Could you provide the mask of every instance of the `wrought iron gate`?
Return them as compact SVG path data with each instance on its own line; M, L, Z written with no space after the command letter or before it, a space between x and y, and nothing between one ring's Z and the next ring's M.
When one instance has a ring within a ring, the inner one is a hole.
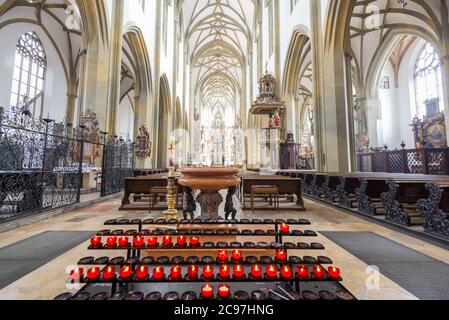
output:
M39 120L23 115L15 113L7 113L0 106L0 222L31 214L63 207L80 202L81 190L85 173L82 159L91 156L99 159L91 159L102 168L101 179L101 196L109 195L121 191L124 185L124 178L133 175L133 146L131 142L116 138L106 141L106 134L89 132L89 129L83 126L75 129L69 124L56 123L50 119Z
M125 183L125 178L133 176L133 162L134 148L132 143L121 138L116 137L108 139L105 144L103 160L101 197L120 192L123 188Z

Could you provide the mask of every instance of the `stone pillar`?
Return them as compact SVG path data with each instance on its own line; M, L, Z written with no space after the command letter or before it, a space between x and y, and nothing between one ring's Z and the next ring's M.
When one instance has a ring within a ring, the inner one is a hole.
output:
M350 155L348 140L354 137L349 137L347 125L347 112L346 108L347 100L347 95L345 77L345 54L342 46L329 48L328 52L325 53L323 66L325 71L323 79L326 86L324 92L324 103L322 109L322 124L321 129L323 157L322 158L323 163L321 165L323 170L330 172L345 172L350 170L349 163L349 153Z
M345 54L345 76L346 100L346 110L347 136L347 144L349 161L348 166L349 166L348 171L352 172L356 171L357 161L356 162L357 157L356 152L355 139L356 139L354 127L354 114L352 82L352 74L351 65L352 56Z
M120 99L120 91L122 48L122 30L123 18L124 0L117 0L112 2L113 6L111 24L110 50L109 54L110 54L108 93L107 114L107 132L112 136L118 134L118 124L117 124Z
M442 46L443 50L442 55L442 59L443 67L442 65L443 76L443 80L444 108L446 128L446 136L449 137L449 20L448 5L446 0L441 0L441 15L442 25L443 41Z
M160 66L161 32L161 25L162 21L161 16L162 16L161 11L163 3L163 0L157 0L156 9L155 32L154 55L154 63L153 96L154 113L153 124L154 131L153 132L153 149L152 153L153 157L153 167L157 168L159 159L160 159L158 147L158 141L160 106Z
M312 61L312 80L312 86L314 106L314 124L315 156L315 168L319 171L324 170L324 164L326 161L324 157L325 154L323 148L323 127L325 123L322 118L324 85L323 80L323 42L321 16L321 1L312 0L310 3L311 29Z
M81 64L80 81L78 91L79 98L78 115L89 110L96 113L100 129L106 131L108 95L109 50L107 44L97 35L93 35L93 39L88 42L86 54L82 57ZM79 123L78 119L75 119L77 125Z

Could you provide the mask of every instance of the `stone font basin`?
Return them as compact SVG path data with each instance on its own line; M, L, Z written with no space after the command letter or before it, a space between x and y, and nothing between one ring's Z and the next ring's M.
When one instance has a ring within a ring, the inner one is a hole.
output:
M229 188L241 184L241 179L237 175L241 170L237 168L212 168L207 167L203 168L182 168L177 170L182 176L177 180L180 185L205 192L215 192Z
M178 184L186 188L185 193L185 198L187 199L186 208L195 208L192 189L201 191L201 192L196 199L199 204L200 202L202 214L200 218L207 219L220 219L218 211L219 205L223 202L223 198L220 194L219 191L227 189L228 191L227 202L225 208L228 217L230 212L236 212L232 202L232 198L236 191L236 187L241 183L241 179L237 175L241 169L236 168L212 167L206 167L202 168L182 168L177 170L181 175L178 179Z

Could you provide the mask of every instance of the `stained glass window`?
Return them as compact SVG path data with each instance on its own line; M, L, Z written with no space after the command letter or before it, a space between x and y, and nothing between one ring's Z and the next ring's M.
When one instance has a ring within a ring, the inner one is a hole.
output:
M440 103L440 112L443 108L442 101L443 94L441 61L435 48L429 43L427 43L417 59L415 75L416 110L418 116L422 118L426 113L426 101L434 99L439 99Z
M23 101L25 96L28 100L32 100L44 90L44 86L47 63L46 55L43 47L38 35L34 32L27 32L21 36L16 46L12 86L10 103L12 110L21 111L16 109Z

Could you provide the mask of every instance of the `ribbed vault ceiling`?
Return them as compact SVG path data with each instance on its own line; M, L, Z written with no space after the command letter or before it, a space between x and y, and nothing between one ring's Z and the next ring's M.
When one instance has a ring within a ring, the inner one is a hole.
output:
M227 108L235 106L242 87L242 71L245 67L252 45L255 8L255 0L183 0L183 14L185 35L189 48L190 60L193 67L193 76L191 82L195 90L195 95L200 100L195 102L203 107L210 108L210 112L214 113L215 108L220 108L223 114Z
M350 30L351 48L353 57L354 77L359 84L363 83L370 77L376 66L376 59L384 53L391 52L394 48L394 44L400 41L402 37L390 38L394 35L405 35L409 34L420 35L431 41L438 42L442 39L441 10L441 0L408 0L405 8L395 0L353 0L354 4L350 26Z

